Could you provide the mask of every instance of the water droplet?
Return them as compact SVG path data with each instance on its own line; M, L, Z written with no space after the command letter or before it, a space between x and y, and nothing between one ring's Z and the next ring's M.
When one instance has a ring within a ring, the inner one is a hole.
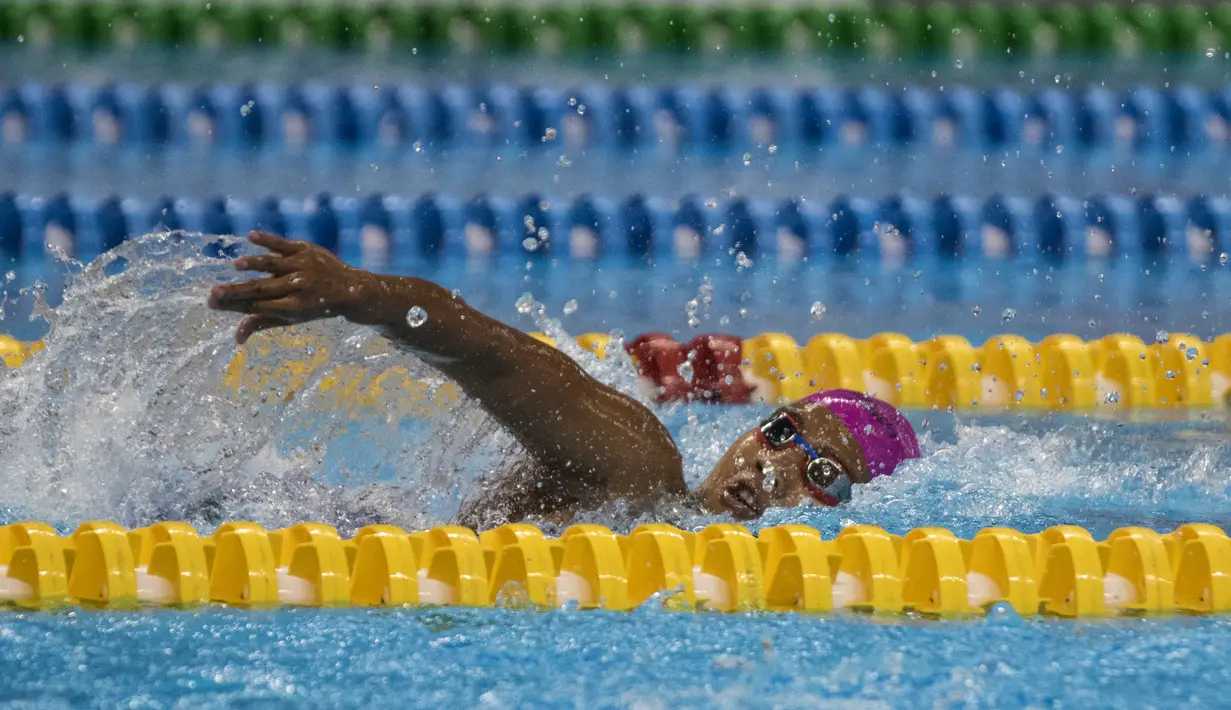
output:
M1222 252L1219 257L1219 261L1221 265L1226 266L1231 258L1226 252Z
M460 289L456 288L455 288L451 290L451 297L455 299L459 298L460 294Z
M535 303L534 297L529 293L524 293L515 303L516 310L521 314L529 314L533 310Z
M16 275L15 271L10 270L5 274L5 278L6 282L10 283L16 280L17 275Z
M831 25L832 24L836 22L836 18L835 14L831 13L828 16L828 21Z
M413 328L417 328L423 325L428 320L427 312L421 307L416 305L410 308L407 313L406 320L407 324Z
M1166 345L1169 341L1170 336L1168 332L1163 330L1159 330L1156 334L1156 341L1161 344Z
M810 313L815 321L820 321L824 318L827 309L824 303L817 301L811 305Z
M565 315L570 315L574 313L578 310L578 301L575 299L571 299L564 304L562 310Z
M985 624L993 626L1014 627L1022 626L1022 621L1021 617L1010 603L1001 601L994 604L988 609Z
M1185 352L1186 359L1189 361L1195 361L1199 353L1197 347L1189 347Z
M957 59L954 64L955 68L959 70L963 68L963 62L961 59Z
M249 116L256 101L250 100L242 106L241 106L240 110L241 116L245 117Z
M557 130L553 127L548 127L545 132L543 139L544 142L548 141L552 141L556 139L557 135Z
M1216 52L1215 48L1210 47L1205 49L1205 56L1208 58L1212 58L1215 56Z
M1120 399L1120 393L1112 391L1114 392L1108 392L1105 398L1105 402L1111 404L1115 404L1119 403Z
M1173 370L1166 370L1165 375L1166 379L1171 380L1175 379L1177 373Z
M739 269L749 268L752 267L754 263L752 259L747 256L744 252L739 252L736 257L736 264Z
M418 153L423 151L423 144L419 141L415 141L412 145L414 152Z
M778 146L776 145L772 145L768 146L768 151L771 155L776 153L778 150Z
M981 307L977 305L972 307L971 311L973 316L979 316L981 312Z
M1016 317L1016 313L1015 309L1011 308L1007 308L1002 312L1001 319L1002 323L1007 323L1011 321Z
M778 478L774 469L770 468L765 468L762 484L763 489L767 492L772 492L777 489L778 482Z
M528 237L522 241L522 245L525 250L533 252L537 250L539 246L539 240L533 237Z
M714 292L714 285L706 279L698 288L698 294L701 305L707 307L712 304Z
M1015 392L1014 398L1016 403L1022 402L1025 396L1025 391L1020 389Z
M677 372L680 376L683 379L687 382L691 382L694 374L694 369L692 363L689 361L685 361L677 367Z

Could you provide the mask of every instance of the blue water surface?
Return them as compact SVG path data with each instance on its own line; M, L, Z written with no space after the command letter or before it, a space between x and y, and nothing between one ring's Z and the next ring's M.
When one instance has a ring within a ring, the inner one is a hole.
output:
M342 248L345 259L379 272L427 278L457 291L472 307L524 330L538 329L535 318L517 309L518 300L528 293L571 334L619 331L631 339L640 333L663 331L685 342L701 332L732 333L746 338L767 331L788 333L803 343L819 332L839 332L862 338L880 332L901 332L918 341L940 334L960 334L978 345L995 334L1014 333L1037 341L1053 333L1072 333L1090 341L1114 332L1133 333L1149 343L1170 333L1189 333L1208 340L1231 330L1231 267L1215 259L1197 264L1182 256L1051 261L1025 258L1005 261L914 258L900 263L840 258L828 253L793 261L765 255L737 264L736 255L725 253L696 262L665 258L650 264L614 257L591 263L557 258L501 257L489 260L407 260L365 264L357 246ZM74 268L41 257L0 263L0 273L9 268L15 280L0 287L8 297L0 331L30 341L46 333L46 322L31 316L33 300L27 289L36 282L45 283L48 300L54 305ZM690 301L695 301L696 325L689 324ZM817 302L826 306L819 316L812 309Z
M1090 622L1024 621L1009 611L967 622L893 621L854 617L818 618L784 614L679 614L646 608L627 614L603 612L535 612L510 610L274 611L6 613L0 616L0 656L6 660L0 691L7 707L493 707L580 708L781 707L1221 707L1231 672L1222 652L1231 642L1231 621L1225 619L1136 619Z

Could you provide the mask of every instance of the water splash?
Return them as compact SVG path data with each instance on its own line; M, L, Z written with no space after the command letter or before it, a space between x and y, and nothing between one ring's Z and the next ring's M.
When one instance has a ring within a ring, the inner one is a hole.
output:
M519 298L516 305L519 313L532 315L536 329L551 338L559 349L579 364L589 375L641 403L649 406L650 402L646 397L646 392L639 386L634 365L624 346L623 332L613 330L610 334L611 340L605 349L605 358L600 358L593 352L583 347L565 330L561 321L548 316L546 307L528 293Z
M474 477L497 469L517 448L481 411L414 356L390 350L383 338L340 321L319 322L266 340L267 347L245 348L246 360L232 365L234 316L207 310L204 300L210 285L240 279L228 260L250 248L238 240L163 233L136 239L97 259L71 280L58 309L36 309L52 325L45 349L23 367L0 375L0 489L12 515L70 523L104 516L132 526L159 518L182 518L206 527L221 518L252 518L273 526L303 519L327 520L349 528L375 518L416 526L449 518ZM378 397L363 386L396 367L412 388L386 381ZM368 401L337 406L347 386L358 387Z

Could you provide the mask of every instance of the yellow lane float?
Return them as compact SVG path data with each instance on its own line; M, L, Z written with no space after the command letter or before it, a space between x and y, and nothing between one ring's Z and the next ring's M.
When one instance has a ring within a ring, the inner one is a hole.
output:
M1021 614L1070 617L1223 613L1231 609L1231 539L1217 526L1193 523L1164 534L1142 527L1123 527L1099 541L1081 526L1061 525L1030 535L1006 528L985 528L968 541L941 527L916 528L899 537L873 525L851 525L829 541L808 525L786 525L762 529L755 536L741 525L718 523L693 532L662 524L642 524L624 536L598 524L573 525L553 540L529 524L510 524L480 533L451 524L409 533L389 525L367 526L345 540L327 523L302 523L270 532L254 522L229 521L205 538L184 522L162 522L128 531L108 521L91 521L62 537L44 523L22 522L0 527L0 602L31 609L53 609L67 604L114 609L192 606L211 603L247 608L283 606L321 607L486 606L627 610L651 603L670 609L823 613L844 610L890 616L908 612L936 619L978 615L994 604L1009 604Z

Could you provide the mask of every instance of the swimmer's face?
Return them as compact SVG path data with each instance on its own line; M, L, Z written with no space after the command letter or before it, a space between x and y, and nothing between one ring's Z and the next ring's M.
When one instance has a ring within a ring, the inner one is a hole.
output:
M791 507L812 499L803 477L803 468L809 457L799 446L774 449L762 443L753 429L740 436L728 450L696 492L705 508L716 513L727 513L738 519L748 520L758 518L770 507ZM854 483L863 483L871 478L858 443L843 422L825 406L809 402L795 402L786 409L800 426L800 434L823 456L829 457L841 465Z

